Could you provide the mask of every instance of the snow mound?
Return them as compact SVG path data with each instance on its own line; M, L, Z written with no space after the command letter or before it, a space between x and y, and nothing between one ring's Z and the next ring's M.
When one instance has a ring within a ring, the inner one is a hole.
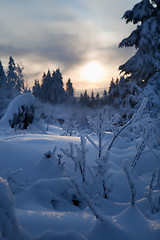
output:
M21 114L21 119L23 118L24 120L24 110L28 109L30 112L31 108L33 108L32 112L34 112L35 104L35 99L33 95L29 93L25 93L27 94L22 94L13 99L9 105L5 114L1 120L0 122L0 126L7 127L9 127L11 125L11 121L18 115ZM24 108L25 106L25 109Z
M10 189L8 183L4 179L0 177L0 236L4 237L4 239L11 239L12 235L16 235L18 231L18 226L17 221L15 216L14 205L13 197Z
M68 178L59 178L55 179L42 179L35 182L27 189L21 194L22 193L16 195L16 200L18 208L28 210L41 210L42 208L45 210L71 211L79 211L79 210L84 208L85 206L84 202L82 201L80 197L75 190L73 186ZM24 201L25 198L25 203Z

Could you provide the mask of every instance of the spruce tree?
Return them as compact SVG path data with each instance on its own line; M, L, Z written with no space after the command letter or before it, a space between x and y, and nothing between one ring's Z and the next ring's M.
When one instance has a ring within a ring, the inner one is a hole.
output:
M90 104L90 99L88 95L87 90L85 90L84 94L81 93L79 102L83 105L89 106Z
M47 102L52 102L53 98L52 94L53 95L54 94L52 90L52 77L49 69L46 75L44 72L42 79L41 91L41 95L42 101Z
M114 105L114 102L115 100L118 96L118 86L115 82L113 78L112 79L110 83L109 90L108 94L109 92L109 103L113 105Z
M57 70L53 72L53 76L52 76L54 84L53 88L54 90L54 102L56 103L60 103L64 102L66 98L66 94L65 91L63 87L63 79L62 75L59 68L58 70L57 68Z
M5 74L2 63L0 60L0 88L2 89L6 88L7 82L6 74Z
M41 88L39 82L40 81L35 79L35 81L34 85L32 89L33 95L37 98L41 98Z
M90 105L91 107L95 107L96 101L94 94L94 92L92 90L90 101Z
M14 60L12 56L10 56L8 65L7 78L8 88L10 92L13 96L24 91L24 78L23 71L24 67L19 65L20 64L15 64Z
M68 99L71 100L74 98L74 91L71 80L69 79L71 78L69 78L66 84L66 91Z
M8 85L11 89L15 88L17 80L18 80L17 70L14 60L12 56L11 55L9 59L8 68L7 77Z
M129 37L123 39L119 45L119 47L136 47L136 52L134 56L130 58L127 62L120 66L119 69L127 78L129 82L134 82L144 90L143 93L152 103L154 106L160 102L159 96L160 84L160 23L160 0L143 0L134 6L132 10L126 11L123 17L127 23L131 22L136 25L136 29L131 33Z
M22 64L21 67L18 63L16 67L17 73L17 77L18 75L15 87L19 93L24 91L24 77L23 70L24 68Z
M103 91L102 104L104 104L104 105L108 103L108 95L106 90Z

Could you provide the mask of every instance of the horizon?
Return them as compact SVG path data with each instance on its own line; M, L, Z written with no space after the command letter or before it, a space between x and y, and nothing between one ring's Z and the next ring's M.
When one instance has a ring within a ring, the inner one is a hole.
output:
M110 82L112 78L116 79L119 75L118 67L134 54L135 49L129 48L118 49L118 45L122 39L128 36L135 27L134 25L125 23L121 18L125 11L132 8L137 1L120 0L117 4L116 0L112 1L96 0L91 1L77 0L76 1L70 0L65 1L61 0L60 2L48 0L44 2L41 0L22 2L19 0L13 1L9 0L1 3L0 15L1 33L0 46L1 60L5 70L7 67L9 56L13 57L16 63L22 63L24 67L25 81L29 87L33 86L35 79L40 81L44 72L56 70L58 68L62 71L64 85L70 78L76 91L88 89L108 89ZM13 24L10 24L12 20Z

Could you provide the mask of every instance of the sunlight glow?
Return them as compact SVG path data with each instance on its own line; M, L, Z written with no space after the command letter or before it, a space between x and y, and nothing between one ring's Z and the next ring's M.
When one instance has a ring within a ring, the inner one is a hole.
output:
M84 67L81 73L82 78L87 81L92 82L98 82L103 80L104 70L103 68L99 63L95 62L90 62L89 64Z

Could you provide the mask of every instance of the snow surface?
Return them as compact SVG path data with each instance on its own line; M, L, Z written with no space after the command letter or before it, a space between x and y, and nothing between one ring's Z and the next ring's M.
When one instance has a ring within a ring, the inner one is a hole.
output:
M126 143L123 138L118 137L110 152L109 162L111 176L109 180L112 184L112 188L110 193L108 199L97 197L94 193L97 185L90 184L91 176L87 169L86 175L89 183L82 183L83 188L97 211L101 214L103 221L96 219L85 198L78 193L71 179L77 178L78 183L81 181L80 175L76 174L74 168L74 162L59 150L69 148L69 142L79 145L81 141L79 135L70 137L62 136L63 130L61 127L54 125L49 125L49 131L47 131L47 125L43 122L35 122L26 130L14 130L4 121L9 117L8 112L0 122L0 188L0 239L32 239L41 240L45 239L66 240L82 240L86 239L91 240L136 240L158 240L160 237L160 212L152 214L149 201L147 195L147 190L152 177L152 173L155 168L160 168L160 162L152 152L148 149L139 159L132 177L135 184L136 198L135 206L131 206L131 190L123 167L123 163L126 158L130 162L132 162L136 153L136 148L134 142ZM86 157L86 165L90 167L93 171L96 165L96 161L97 151L88 140L86 146L88 150ZM105 140L109 143L113 137L113 133L105 133ZM94 133L90 135L96 143L97 139ZM78 200L78 205L73 203L74 199ZM60 153L62 156L59 164L58 162ZM157 150L157 154L160 155L160 151Z

